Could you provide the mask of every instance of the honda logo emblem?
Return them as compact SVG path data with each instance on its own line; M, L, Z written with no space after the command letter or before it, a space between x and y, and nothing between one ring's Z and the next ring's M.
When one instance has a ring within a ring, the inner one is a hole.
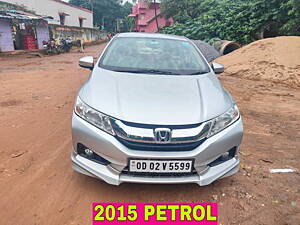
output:
M155 140L157 143L164 144L169 143L171 140L171 129L167 128L157 128L154 130L154 134Z

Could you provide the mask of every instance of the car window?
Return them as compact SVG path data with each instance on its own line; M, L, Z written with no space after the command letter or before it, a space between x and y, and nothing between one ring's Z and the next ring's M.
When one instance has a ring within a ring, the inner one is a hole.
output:
M153 38L144 38L116 37L106 50L100 61L99 66L105 69L122 72L168 74L183 75L202 74L210 71L207 64L197 50L190 42L182 40L177 40Z

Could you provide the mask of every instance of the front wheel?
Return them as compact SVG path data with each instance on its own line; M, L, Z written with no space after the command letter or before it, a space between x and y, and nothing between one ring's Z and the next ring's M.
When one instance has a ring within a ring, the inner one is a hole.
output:
M58 49L59 48L54 48L53 51L54 54L59 54L60 53Z

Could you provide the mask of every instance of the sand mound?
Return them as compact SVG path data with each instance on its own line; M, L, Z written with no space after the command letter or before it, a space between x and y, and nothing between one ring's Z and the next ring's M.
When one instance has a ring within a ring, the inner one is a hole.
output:
M234 76L254 80L266 80L287 85L296 88L300 88L300 37L290 36L285 36L283 37L269 38L254 42L235 51L230 54L221 57L215 60L225 65L225 75Z

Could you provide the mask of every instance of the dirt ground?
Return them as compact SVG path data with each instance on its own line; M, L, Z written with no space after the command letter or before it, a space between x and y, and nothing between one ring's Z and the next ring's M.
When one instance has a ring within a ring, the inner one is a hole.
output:
M91 224L91 205L93 201L127 201L188 202L215 201L219 203L219 216L221 225L299 225L300 213L300 90L262 80L255 81L225 74L219 77L238 103L244 122L245 133L241 150L241 169L239 173L231 177L220 180L208 186L200 187L194 184L182 185L151 185L123 184L119 186L112 186L100 181L77 173L72 170L70 161L71 143L70 121L75 96L80 86L88 76L89 71L78 67L78 60L83 54L73 53L41 58L24 56L0 57L0 143L0 225L36 225L40 224L73 225ZM294 168L299 172L293 173L269 174L271 168ZM86 48L85 55L98 55L105 45L99 45ZM300 51L298 57L300 65Z

